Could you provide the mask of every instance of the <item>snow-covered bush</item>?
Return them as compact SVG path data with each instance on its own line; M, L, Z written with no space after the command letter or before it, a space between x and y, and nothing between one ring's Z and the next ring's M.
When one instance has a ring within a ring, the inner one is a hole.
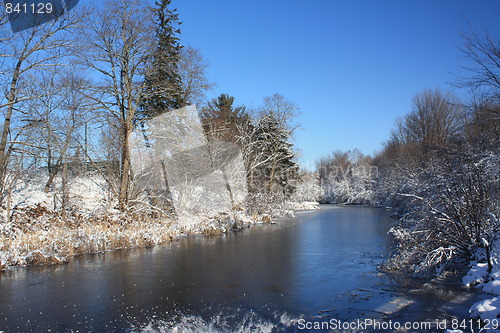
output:
M320 187L317 175L313 173L304 172L300 177L300 180L296 182L295 191L290 197L289 201L298 203L307 202L315 202L319 201L323 194L322 188Z
M458 259L470 259L472 255L477 254L479 249L483 248L485 256L481 259L490 262L491 245L500 230L500 214L498 173L491 173L499 161L499 155L480 156L473 159L462 159L443 164L442 168L431 170L420 177L421 190L415 193L399 193L408 200L407 204L408 210L391 230L398 243L398 253L386 263L386 268L405 267L415 274L420 275L436 274Z
M249 215L254 219L259 220L263 220L282 217L291 217L294 215L293 210L291 210L285 198L276 194L271 196L264 193L256 193L248 195L246 210Z
M320 200L324 202L331 203L360 204L373 204L374 194L373 190L378 171L377 167L371 165L371 158L362 154L358 149L353 151L343 152L338 151L333 152L331 156L324 157L317 163L320 185L322 193Z

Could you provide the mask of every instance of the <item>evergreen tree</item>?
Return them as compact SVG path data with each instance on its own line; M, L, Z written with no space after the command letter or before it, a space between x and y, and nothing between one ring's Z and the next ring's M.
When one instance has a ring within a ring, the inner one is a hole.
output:
M219 97L210 101L206 107L202 109L201 116L205 130L208 134L210 139L216 138L223 141L237 143L239 131L238 126L248 119L245 106L234 106L234 97L230 96L227 94L221 94Z
M286 197L293 193L295 189L294 183L298 178L298 166L294 159L295 155L292 148L294 146L289 141L290 133L282 126L277 118L271 113L261 118L257 125L255 139L258 144L254 147L261 152L265 152L265 156L270 160L266 163L261 165L257 173L260 176L258 181L268 194L271 195L282 192Z
M156 2L155 7L151 9L155 18L155 22L157 26L156 35L157 44L155 49L149 54L150 68L145 78L145 88L142 97L141 109L138 113L138 119L150 118L171 110L185 106L186 104L184 97L181 78L179 72L179 64L182 46L180 45L178 35L181 33L178 27L181 23L175 9L172 10L168 8L172 0L161 0Z

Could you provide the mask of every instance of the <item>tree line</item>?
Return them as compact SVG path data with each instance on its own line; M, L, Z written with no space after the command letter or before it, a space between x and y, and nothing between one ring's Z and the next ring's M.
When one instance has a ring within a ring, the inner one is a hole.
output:
M0 19L0 57L2 65L0 81L2 88L0 108L2 115L0 146L0 199L3 206L9 206L11 192L18 179L37 173L44 174L48 178L43 190L58 192L59 204L65 212L70 205L67 184L72 176L96 173L106 181L110 202L116 202L116 207L124 213L133 210L133 197L137 195L131 171L131 157L129 137L135 129L154 117L190 104L197 105L209 142L218 138L236 144L243 153L250 193L249 202L272 202L286 199L293 191L293 181L298 179L298 167L294 159L296 154L292 142L297 105L278 94L265 98L258 111L235 105L234 97L225 94L206 102L206 92L216 86L207 78L206 69L208 64L198 49L182 45L179 14L171 6L170 0L159 0L150 6L144 2L128 0L109 0L101 4L90 7L81 6L59 18L36 27L14 34L8 28L6 15Z
M487 262L492 266L491 252L493 242L497 239L500 223L500 41L486 32L482 34L472 32L465 36L461 52L470 62L464 69L465 75L460 77L454 85L470 90L469 98L461 100L452 93L437 89L426 89L414 95L410 112L397 120L389 138L384 144L382 150L374 156L365 156L358 151L336 152L317 161L317 170L325 201L342 203L365 204L395 208L399 220L391 230L398 243L396 254L386 263L386 268L400 269L404 267L414 274L436 274L463 260L473 258Z

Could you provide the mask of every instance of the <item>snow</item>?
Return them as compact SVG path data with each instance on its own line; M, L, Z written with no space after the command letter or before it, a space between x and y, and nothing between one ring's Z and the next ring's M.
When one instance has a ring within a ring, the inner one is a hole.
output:
M467 275L462 278L462 283L466 286L474 286L476 285L484 282L488 274L488 270L487 272L488 267L486 263L476 263L476 264L472 266L467 274Z
M497 318L500 313L500 299L497 297L493 297L495 298L488 299L478 302L473 305L469 311L470 314L473 319L479 319L483 320L487 319L491 320Z
M283 216L279 214L272 215L256 214L250 218L243 209L226 211L206 210L199 214L182 214L175 220L166 216L159 218L131 218L116 209L117 202L110 193L105 179L97 174L84 177L70 177L67 190L69 198L66 213L62 215L61 184L60 178L56 178L50 192L43 193L48 178L44 172L30 174L22 179L18 179L12 188L10 198L10 211L5 204L0 209L0 270L15 266L23 266L33 264L59 264L69 260L76 255L106 251L121 248L132 248L150 246L166 243L183 235L196 234L215 234L241 230L258 221L272 222L271 218ZM285 211L292 214L294 210L314 209L319 205L315 202L287 202L279 212Z
M11 208L27 208L39 205L51 210L60 209L61 205L60 191L50 191L46 194L43 190L48 179L48 175L35 173L24 179L19 179L16 183L11 192ZM74 208L83 213L90 214L102 212L106 207L111 207L113 203L107 202L107 185L105 180L101 177L97 175L93 175L86 177L75 177L70 180L68 185L71 199L75 204ZM56 178L52 187L60 190L61 184L60 178Z
M290 209L295 210L312 210L319 209L319 204L318 202L308 201L303 201L305 202L300 202L290 203Z
M482 286L482 289L484 293L492 294L493 295L500 296L500 280L492 280Z
M471 263L471 267L466 276L463 277L462 281L465 286L475 286L483 291L483 293L494 296L478 302L472 305L469 311L471 317L475 319L479 319L483 320L487 319L491 320L500 317L500 265L498 264L500 261L500 254L498 251L500 248L500 242L496 241L493 245L492 257L493 265L491 272L488 274L488 267L487 263L479 263L475 261Z

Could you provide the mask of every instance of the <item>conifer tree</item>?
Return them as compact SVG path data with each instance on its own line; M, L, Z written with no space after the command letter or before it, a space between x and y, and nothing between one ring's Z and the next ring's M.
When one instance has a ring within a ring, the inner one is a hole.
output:
M137 118L142 119L153 117L168 111L185 106L186 104L184 97L181 78L179 72L179 64L182 46L180 44L178 35L182 32L178 27L181 23L175 9L169 9L171 0L161 0L155 2L155 6L152 10L155 20L157 26L156 33L157 44L155 49L150 53L149 57L150 67L145 78L145 87L142 99L141 107Z
M298 176L298 166L295 160L295 154L293 151L293 146L289 141L289 133L279 122L272 113L265 116L258 122L255 135L257 143L256 148L264 153L269 157L269 161L259 167L258 173L261 177L260 181L264 183L266 191L269 195L273 195L278 190L286 196L290 195L295 189L294 182Z
M247 121L248 115L244 106L234 106L234 97L227 94L222 94L216 98L210 101L206 107L202 109L201 115L205 130L211 140L217 137L217 139L229 142L237 143L238 141L239 132L238 125L242 124L245 121Z

